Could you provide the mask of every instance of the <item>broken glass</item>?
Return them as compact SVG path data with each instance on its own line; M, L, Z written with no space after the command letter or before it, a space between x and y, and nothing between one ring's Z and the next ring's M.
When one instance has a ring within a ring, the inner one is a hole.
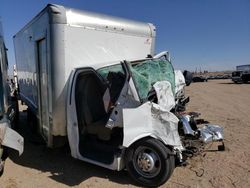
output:
M157 59L159 60L147 60L142 62L130 64L130 67L134 81L140 97L142 99L146 99L149 91L152 89L153 84L157 82L158 81L166 81L170 82L173 95L175 95L175 77L174 70L172 65L169 61L165 60Z

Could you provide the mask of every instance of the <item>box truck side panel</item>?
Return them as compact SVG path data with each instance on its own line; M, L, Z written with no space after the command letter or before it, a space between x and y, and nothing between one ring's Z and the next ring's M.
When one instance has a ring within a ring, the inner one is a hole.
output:
M48 74L49 50L50 46L49 39L49 17L46 11L45 13L36 18L36 20L31 23L26 27L14 36L14 40L16 60L18 77L18 81L20 90L20 94L21 100L23 100L38 118L40 127L39 129L46 141L48 141L49 135L49 105L48 101L50 97L48 94Z
M66 129L66 95L68 79L71 72L73 69L81 67L95 67L99 64L103 64L127 59L144 59L148 54L153 55L154 51L155 31L154 26L150 24L138 22L126 21L126 25L120 22L120 27L125 28L131 28L127 31L123 30L117 31L113 29L103 29L97 24L91 26L96 28L85 27L83 24L84 20L77 19L72 26L72 19L66 24L51 24L51 62L52 70L51 74L52 78L53 104L53 119L52 134L55 136L64 136L67 134ZM118 18L113 18L112 16L113 21L112 23L120 19ZM137 27L138 23L143 29ZM130 22L134 23L129 25Z
M62 136L66 135L66 113L65 115L66 109L65 103L67 87L67 82L70 74L73 69L81 67L95 67L95 65L102 63L102 64L128 59L144 59L149 53L151 56L152 45L153 47L154 37L112 32L99 30L87 29L83 27L78 27L62 24L51 24L52 33L51 31L52 45L52 54L51 58L53 63L52 68L53 105L53 125L52 130L54 136Z
M34 43L30 41L33 38L29 36L33 33L28 32L24 33L23 33L18 36L16 36L14 40L15 50L15 54L17 67L18 77L18 81L21 99L27 103L27 105L32 106L37 111L38 101L37 81L36 76L37 70L35 62L34 45Z
M31 106L37 110L38 104L37 78L37 72L38 74L37 65L37 41L38 41L46 37L48 30L48 14L43 14L37 21L32 23L31 25L15 35L14 37L15 55L17 67L19 85L20 87L20 94L22 98L26 102Z
M66 74L66 78L68 77L71 70L76 67L82 67L86 66L91 67L99 63L132 59L130 58L141 59L146 58L147 55L151 55L151 50L153 38L148 36L144 36L132 35L107 31L88 29L82 27L78 27L66 26L65 33L65 48L67 49L65 52L66 61L65 66Z

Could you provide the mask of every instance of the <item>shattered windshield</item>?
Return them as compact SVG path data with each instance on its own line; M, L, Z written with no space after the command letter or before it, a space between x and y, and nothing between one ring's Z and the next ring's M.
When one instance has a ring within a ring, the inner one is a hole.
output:
M132 74L133 79L135 83L139 95L142 100L146 99L149 91L150 91L154 83L158 81L168 81L170 82L173 94L175 93L175 77L174 70L172 65L169 61L160 59L156 59L158 60L148 60L137 63L129 63Z
M137 62L128 62L137 91L141 100L142 99L143 100L147 98L148 93L151 89L154 83L158 81L169 81L171 85L171 88L174 95L175 93L175 77L174 70L172 65L169 61L161 59L156 59L152 60L148 60ZM115 65L113 65L106 67L98 69L97 71L103 78L107 78L109 72L114 72L118 73L119 72L124 74L124 71L120 63Z

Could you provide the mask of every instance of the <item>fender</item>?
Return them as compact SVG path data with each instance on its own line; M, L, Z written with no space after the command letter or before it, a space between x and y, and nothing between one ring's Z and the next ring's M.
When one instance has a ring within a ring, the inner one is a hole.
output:
M149 136L157 139L162 141L166 145L172 146L176 148L183 148L180 139L178 132L178 119L175 115L170 112L162 111L157 104L147 102L142 105L136 108L128 108L123 109L124 133L123 146L128 147L135 142L140 139Z

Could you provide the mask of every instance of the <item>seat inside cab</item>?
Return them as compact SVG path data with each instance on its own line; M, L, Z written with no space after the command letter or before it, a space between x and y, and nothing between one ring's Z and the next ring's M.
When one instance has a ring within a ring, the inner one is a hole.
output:
M93 71L89 71L80 73L76 79L75 96L75 100L77 115L79 134L79 150L81 154L85 157L102 162L107 163L107 164L112 163L114 154L118 146L122 144L123 138L123 129L118 127L112 129L105 127L106 124L112 112L112 108L115 104L119 96L125 82L125 76L121 73L109 72L106 77L102 79ZM107 91L109 95L109 100L108 107L105 107L104 100L104 95ZM102 152L102 158L98 157L97 153L99 153Z
M122 73L109 72L105 81L103 81L97 76L95 72L85 72L79 75L76 81L76 89L75 93L76 107L79 129L79 133L84 135L85 134L92 134L97 136L101 140L109 140L111 136L111 129L105 127L111 112L112 108L115 104L124 85L125 77ZM103 97L105 92L108 91L110 100L108 107L105 108L104 100Z

